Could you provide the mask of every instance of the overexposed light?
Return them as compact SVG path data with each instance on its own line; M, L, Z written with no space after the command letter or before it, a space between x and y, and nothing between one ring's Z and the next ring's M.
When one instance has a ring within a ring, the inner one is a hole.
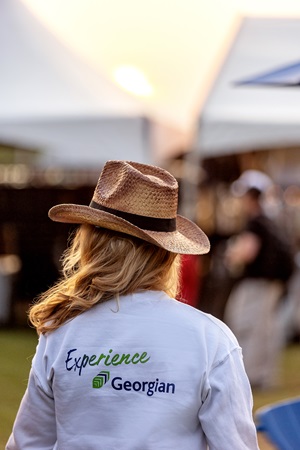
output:
M153 95L154 90L152 86L147 79L144 73L139 69L133 66L119 66L114 72L114 79L122 88L135 95L146 97Z

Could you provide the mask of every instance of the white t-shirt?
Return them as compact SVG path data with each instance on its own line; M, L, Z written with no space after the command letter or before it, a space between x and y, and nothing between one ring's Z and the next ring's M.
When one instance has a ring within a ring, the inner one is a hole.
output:
M164 292L147 291L126 296L100 304L70 321L51 333L41 336L33 362L28 387L23 399L6 450L41 450L189 450L229 450L258 449L255 426L252 419L252 397L249 383L243 365L240 347L228 327L215 318L168 297Z

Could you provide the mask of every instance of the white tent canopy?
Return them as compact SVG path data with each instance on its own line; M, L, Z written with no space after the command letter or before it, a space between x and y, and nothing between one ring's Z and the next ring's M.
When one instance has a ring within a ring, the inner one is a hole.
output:
M0 84L0 141L18 146L41 149L40 165L54 165L88 167L98 166L107 159L130 159L142 162L151 162L154 155L168 150L168 146L175 144L168 137L169 131L165 134L165 138L158 141L152 136L157 127L164 128L147 117L139 103L89 67L75 55L62 46L49 31L44 28L19 0L0 0L0 57L1 61Z
M300 61L300 19L276 18L244 18L235 40L202 110L198 128L195 146L202 156L210 157L252 150L287 147L300 145L300 87L249 85L237 85L240 81L264 74Z

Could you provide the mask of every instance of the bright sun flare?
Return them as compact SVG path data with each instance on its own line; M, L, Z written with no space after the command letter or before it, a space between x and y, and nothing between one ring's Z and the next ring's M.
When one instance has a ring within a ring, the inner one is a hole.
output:
M148 81L146 77L141 70L133 66L119 66L114 72L114 78L117 83L124 89L128 91L133 94L140 96L147 97L151 96L153 94L154 90L152 86Z

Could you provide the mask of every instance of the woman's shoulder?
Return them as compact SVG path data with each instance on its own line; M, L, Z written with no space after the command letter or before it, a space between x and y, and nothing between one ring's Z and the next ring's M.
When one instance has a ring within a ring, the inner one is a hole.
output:
M236 343L236 339L232 332L229 328L223 321L212 315L195 308L187 304L182 303L175 300L177 304L177 307L180 311L180 313L185 315L186 317L194 326L203 328L207 331L213 333L213 332L218 334L225 335Z
M202 311L184 302L169 297L164 293L161 292L157 293L151 293L145 294L145 300L148 296L150 307L153 312L153 300L154 298L155 310L155 316L163 317L166 322L174 322L178 328L182 328L192 330L201 335L206 334L212 339L214 337L217 339L224 339L230 341L234 346L238 346L236 338L230 329L224 322L212 315Z
M143 327L147 329L155 324L156 330L168 330L171 334L175 330L177 335L194 339L207 340L211 342L218 342L227 341L234 346L238 345L235 337L227 325L215 317L191 306L175 299L160 291L143 291L113 299L97 305L67 322L56 330L46 335L52 341L62 341L65 335L74 335L82 334L85 329L89 334L94 329L103 329L108 330L113 327L123 327L125 322L133 329Z

